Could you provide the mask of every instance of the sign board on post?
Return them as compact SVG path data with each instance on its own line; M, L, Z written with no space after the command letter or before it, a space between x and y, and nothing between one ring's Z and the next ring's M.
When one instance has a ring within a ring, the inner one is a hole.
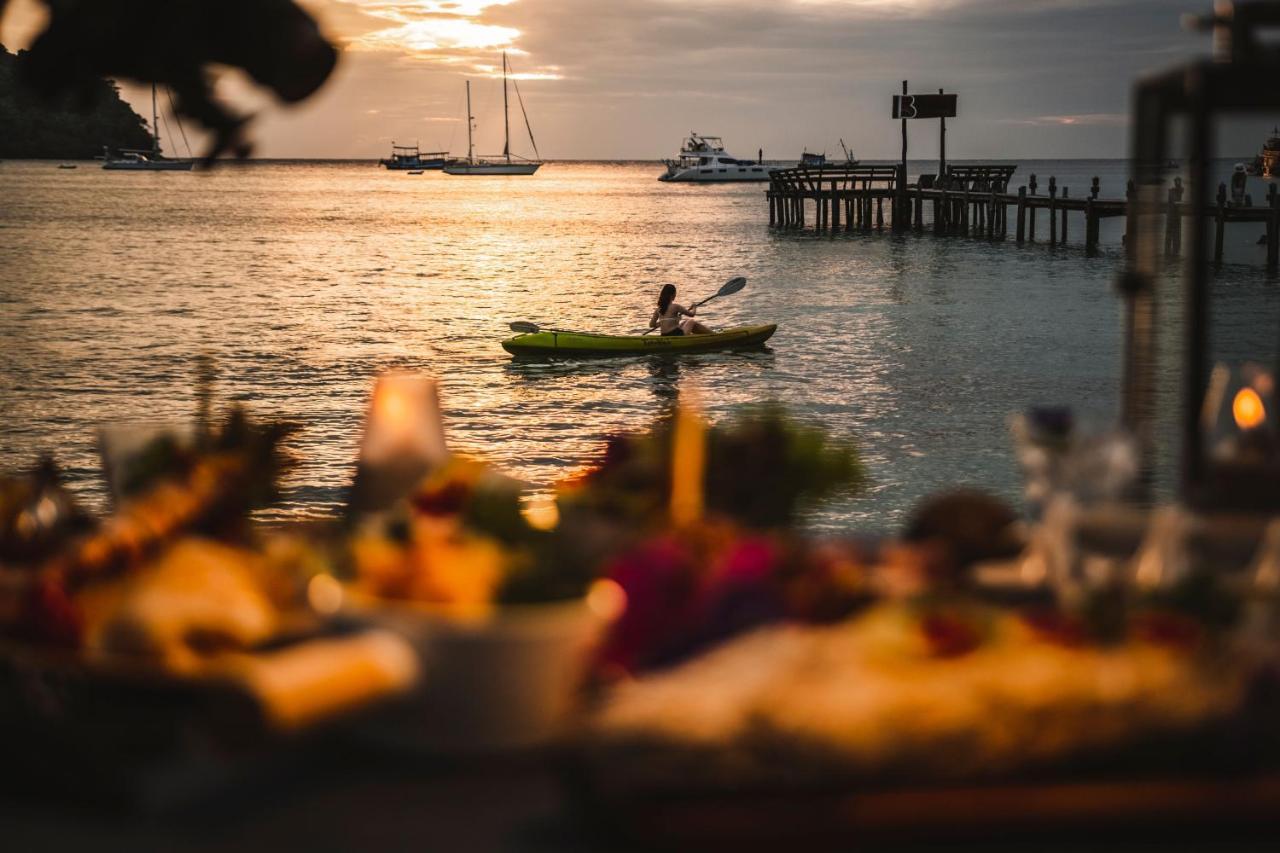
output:
M957 94L932 94L910 95L893 95L893 119L927 119L953 117L957 116Z

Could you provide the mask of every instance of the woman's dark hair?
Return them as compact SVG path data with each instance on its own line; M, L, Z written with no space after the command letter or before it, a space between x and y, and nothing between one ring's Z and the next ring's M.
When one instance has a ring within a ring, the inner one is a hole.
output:
M657 305L660 314L664 314L667 310L676 295L676 285L669 283L662 285Z

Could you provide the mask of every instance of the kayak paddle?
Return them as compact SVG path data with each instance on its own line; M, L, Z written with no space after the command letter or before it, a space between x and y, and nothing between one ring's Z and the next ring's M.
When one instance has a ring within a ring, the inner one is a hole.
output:
M740 291L745 287L747 279L741 275L728 280L715 294L693 304L692 308L695 309L719 297L731 295ZM644 331L645 335L654 330L654 327Z
M542 327L535 323L527 321L515 321L508 324L510 329L515 332L522 334L535 334L541 332L550 332L570 334L576 333L568 330L546 327Z

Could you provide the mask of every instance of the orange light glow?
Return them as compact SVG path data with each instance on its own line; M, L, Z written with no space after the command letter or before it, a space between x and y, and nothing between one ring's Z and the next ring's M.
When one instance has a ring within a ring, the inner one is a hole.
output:
M599 618L604 621L612 621L618 617L625 611L627 604L627 596L625 591L617 582L607 579L599 579L592 583L586 598L587 607Z
M522 512L528 524L536 530L547 531L553 530L559 524L560 514L555 499L549 496L534 499L522 507Z
M672 459L672 487L670 501L671 520L677 525L693 524L700 520L703 514L706 443L706 426L697 410L689 406L681 406L676 415L674 431Z
M1266 420L1266 412L1265 407L1258 393L1252 387L1246 387L1239 390L1233 399L1232 410L1233 416L1238 427L1244 430L1252 429L1261 425Z

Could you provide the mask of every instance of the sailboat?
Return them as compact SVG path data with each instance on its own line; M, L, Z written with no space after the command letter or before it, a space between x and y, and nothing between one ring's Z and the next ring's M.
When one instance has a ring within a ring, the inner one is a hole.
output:
M504 147L502 159L485 160L476 158L474 151L473 134L474 118L472 114L470 81L466 81L467 103L468 153L466 160L446 164L443 170L448 175L532 175L542 165L519 90L516 85L517 96L535 154L536 160L513 159L510 150L508 87L508 63L505 51L503 57L504 129Z
M165 157L162 153L160 147L159 121L156 86L153 82L151 89L153 109L152 129L153 133L153 145L150 151L131 149L121 149L119 157L112 157L108 146L103 147L104 170L155 171L191 171L194 165L194 160L190 158L182 159Z

